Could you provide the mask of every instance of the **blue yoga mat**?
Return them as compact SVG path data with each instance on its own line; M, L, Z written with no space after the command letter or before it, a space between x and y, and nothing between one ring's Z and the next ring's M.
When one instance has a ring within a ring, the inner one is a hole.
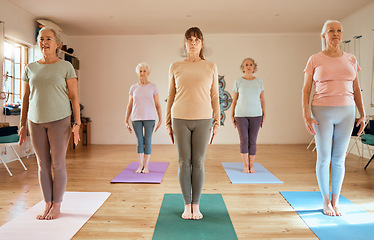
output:
M320 240L329 240L333 239L346 240L361 240L374 239L374 214L371 214L362 209L343 196L340 196L339 209L343 212L343 216L328 216L323 214L322 207L322 197L320 192L288 192L282 191L281 194L296 211L306 224Z
M283 183L282 181L281 181L276 177L272 174L264 167L259 163L254 163L254 168L256 171L256 173L243 173L244 166L243 163L239 162L222 162L222 164L230 180L233 184L252 184Z

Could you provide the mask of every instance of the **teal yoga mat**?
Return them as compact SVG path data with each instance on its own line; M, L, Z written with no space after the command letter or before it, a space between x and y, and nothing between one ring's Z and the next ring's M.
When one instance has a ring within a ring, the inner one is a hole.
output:
M200 209L204 217L200 220L185 220L180 217L184 209L184 202L181 194L165 194L153 235L153 240L193 240L197 239L212 240L237 240L237 237L231 221L221 194L202 194L200 204Z
M343 196L340 196L340 209L343 213L343 216L327 216L322 213L322 197L320 192L288 192L282 191L281 194L296 211L306 224L320 240L330 240L334 239L343 240L363 240L374 239L374 215L367 212L359 207Z

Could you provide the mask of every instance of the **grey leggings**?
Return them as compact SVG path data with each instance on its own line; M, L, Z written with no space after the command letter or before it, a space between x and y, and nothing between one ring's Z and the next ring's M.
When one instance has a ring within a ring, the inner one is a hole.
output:
M65 161L66 163L66 153L71 130L70 124L71 118L70 116L63 119L47 123L37 124L29 121L29 126L31 139L38 162L38 169L39 181L45 202L51 202L58 203L62 202L63 196L65 192L67 180L67 175Z
M191 120L177 119L173 119L172 124L175 136L175 140L178 152L179 166L178 172L179 176L179 181L185 204L199 204L204 180L204 163L206 150L209 142L212 125L212 119ZM192 202L191 199L191 190L192 192Z

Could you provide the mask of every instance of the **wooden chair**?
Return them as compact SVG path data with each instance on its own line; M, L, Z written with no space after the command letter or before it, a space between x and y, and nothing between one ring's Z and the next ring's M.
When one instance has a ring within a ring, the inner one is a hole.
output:
M10 160L6 161L4 160L2 155L0 153L0 159L1 161L4 165L6 169L10 175L10 176L14 176L13 175L9 169L6 163L11 161L15 161L18 160L21 164L23 166L24 170L28 170L27 169L19 156L14 148L14 146L18 145L18 135L12 138L8 138L6 139L10 141L8 142L0 141L0 147L10 147L14 153L16 157L16 158L9 161ZM0 137L0 139L2 138L4 137Z

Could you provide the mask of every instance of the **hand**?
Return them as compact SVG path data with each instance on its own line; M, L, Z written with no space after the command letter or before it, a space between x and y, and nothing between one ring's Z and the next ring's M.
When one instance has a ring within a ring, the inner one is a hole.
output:
M236 125L236 121L234 116L231 116L232 124L233 122L234 128L238 127Z
M358 135L359 137L364 130L365 124L365 117L363 116L364 117L360 117L356 124L356 126L357 128L360 124L360 128L358 132Z
M309 117L305 119L304 120L307 131L311 134L314 135L316 134L314 129L313 124L319 125L319 123L314 119L310 117Z
M129 133L132 134L132 130L128 123L127 122L125 123L127 130L128 128Z
M160 127L162 122L160 121L159 121L154 132L156 132L159 128Z
M213 140L215 136L218 131L219 127L218 125L214 125L212 137L210 143L211 145L213 141Z
M27 130L25 126L22 126L20 129L18 136L19 136L19 143L18 143L20 147L25 141L27 136Z
M174 144L174 140L173 131L171 127L167 127L167 130L172 142L172 144Z
M80 125L76 124L74 124L72 130L74 137L74 142L75 146L77 146L80 140L79 129L80 129Z
M262 119L261 126L260 126L262 129L263 125L265 118L265 114L263 114Z

